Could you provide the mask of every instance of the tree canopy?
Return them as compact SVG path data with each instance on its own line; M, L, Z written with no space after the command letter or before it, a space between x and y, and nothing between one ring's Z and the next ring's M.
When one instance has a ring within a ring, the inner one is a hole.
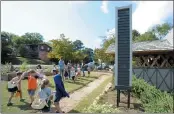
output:
M59 38L55 40L51 40L50 42L51 42L52 51L48 54L48 57L51 59L56 59L56 61L60 59L61 56L65 61L66 62L70 61L75 63L79 63L83 61L83 62L87 63L91 61L93 61L91 57L93 56L93 49L88 48L83 46L83 45L82 41L78 40L77 40L73 42L69 40L71 39L67 38L64 34L61 34Z
M21 36L13 34L14 33L10 33L3 31L1 32L2 46L3 47L1 52L2 56L2 63L7 62L7 59L9 59L9 57L18 56L16 55L23 56L25 55L23 54L27 52L26 51L24 47L24 44L37 44L42 43L44 39L42 35L39 33L25 33L25 34Z
M74 50L80 50L84 48L83 44L81 40L77 40L73 42L74 48Z
M24 47L25 44L36 44L45 43L52 47L52 51L48 54L49 59L53 59L56 61L61 57L63 57L65 61L69 61L70 60L74 62L80 62L82 61L86 63L93 61L93 60L98 61L99 59L103 62L110 63L114 60L114 56L105 53L107 49L111 44L115 43L115 34L111 35L110 36L109 38L105 36L102 37L103 41L101 44L101 48L98 48L93 51L93 49L85 47L82 41L80 40L72 41L63 34L64 33L60 34L58 38L54 40L50 40L49 42L44 42L44 38L43 37L40 33L34 32L35 33L30 33L28 32L21 36L12 33L4 32L4 30L1 34L2 47L3 47L1 52L2 62L6 62L4 61L11 56L23 56L26 51ZM167 23L162 23L164 24L159 24L152 27L146 32L142 34L140 34L138 30L132 30L132 36L133 42L150 41L156 40L160 40L171 30L172 26L171 24Z

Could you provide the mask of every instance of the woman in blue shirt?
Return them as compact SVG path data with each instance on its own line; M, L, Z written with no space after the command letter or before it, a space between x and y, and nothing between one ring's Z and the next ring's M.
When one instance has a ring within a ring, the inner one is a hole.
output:
M58 66L59 65L60 74L62 77L64 81L64 74L65 64L62 58L60 58L59 62Z

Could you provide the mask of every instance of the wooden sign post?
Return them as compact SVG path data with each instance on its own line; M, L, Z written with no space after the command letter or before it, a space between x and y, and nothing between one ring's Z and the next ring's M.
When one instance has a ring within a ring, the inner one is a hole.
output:
M130 108L130 94L132 83L132 5L124 7L116 7L116 23L115 32L116 36L115 49L116 50L115 53L115 84L117 91L117 106L119 106L120 98L120 91L123 90L128 92L128 108Z

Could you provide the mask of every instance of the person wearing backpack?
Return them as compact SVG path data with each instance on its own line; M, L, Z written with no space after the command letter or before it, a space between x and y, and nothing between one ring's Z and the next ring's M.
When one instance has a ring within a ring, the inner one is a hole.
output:
M85 65L86 64L82 63L81 67L83 75L84 78L85 75Z
M69 80L71 78L70 73L72 65L71 62L68 62L67 67L68 65L68 72Z

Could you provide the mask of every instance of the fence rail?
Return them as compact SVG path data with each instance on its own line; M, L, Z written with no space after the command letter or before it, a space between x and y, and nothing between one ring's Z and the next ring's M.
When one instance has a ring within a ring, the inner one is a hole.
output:
M157 68L133 68L133 74L138 78L143 78L145 81L154 86L156 86L156 88L161 90L164 91L170 92L174 91L174 69L172 68L159 68L161 69Z

